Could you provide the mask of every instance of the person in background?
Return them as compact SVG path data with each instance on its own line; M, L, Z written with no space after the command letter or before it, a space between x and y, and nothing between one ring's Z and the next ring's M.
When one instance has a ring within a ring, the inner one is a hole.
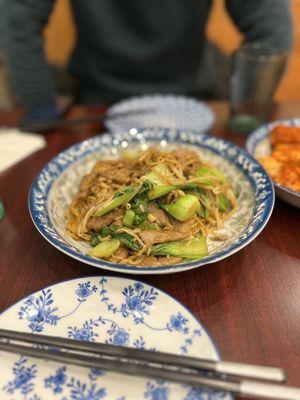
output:
M69 71L78 81L77 101L83 103L111 103L128 96L149 93L169 93L202 96L212 91L209 85L216 66L208 66L205 60L205 27L209 14L212 0L71 0L77 32L77 43L69 65ZM60 118L60 101L50 68L45 59L43 32L54 4L54 0L2 0L2 17L4 22L3 43L12 82L19 104L28 107L27 119L39 119ZM235 24L242 33L246 42L267 42L280 51L290 51L292 43L292 24L288 0L226 0L226 7Z

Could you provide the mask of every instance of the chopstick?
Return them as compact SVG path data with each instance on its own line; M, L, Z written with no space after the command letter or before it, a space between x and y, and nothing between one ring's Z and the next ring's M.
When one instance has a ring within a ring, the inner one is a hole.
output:
M180 356L168 353L158 352L153 352L134 348L117 346L108 344L79 341L64 338L21 332L0 329L0 338L20 341L35 344L58 347L70 350L85 352L113 357L125 358L138 361L174 365L178 367L193 368L206 371L209 371L220 374L226 374L236 376L266 380L277 382L282 382L286 379L286 375L282 369L223 361L217 361L192 357Z
M149 113L154 111L154 109L142 109L130 111L116 113L112 115L105 113L78 118L66 119L56 120L58 119L51 119L47 121L34 123L27 123L25 122L20 124L19 128L24 131L28 131L41 132L53 129L82 124L86 123L95 122L101 121L105 119L115 119L124 117L133 116Z
M76 365L86 367L98 368L130 375L149 377L215 389L229 391L237 395L251 396L257 398L267 398L287 400L300 399L300 389L260 382L261 381L237 380L238 376L254 377L257 379L282 380L285 375L281 369L247 365L235 363L219 362L203 359L173 355L166 353L150 352L144 350L120 347L106 344L76 341L69 339L6 330L0 329L0 350ZM49 349L38 348L2 341L5 340L50 346ZM223 365L219 370L218 364ZM207 376L208 372L212 373Z

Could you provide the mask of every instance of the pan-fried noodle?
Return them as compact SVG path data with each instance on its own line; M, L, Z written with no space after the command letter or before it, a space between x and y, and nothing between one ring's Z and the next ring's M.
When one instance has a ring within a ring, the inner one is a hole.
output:
M151 147L149 150L115 160L104 160L96 162L91 172L82 179L77 195L69 206L67 212L67 229L74 239L79 240L90 241L92 246L91 255L119 263L156 266L181 262L186 258L190 259L205 256L205 252L197 254L197 239L205 247L205 237L223 226L224 221L235 212L237 205L236 197L228 181L222 172L211 166L202 162L196 152L183 148L170 152L163 152ZM194 247L190 252L191 242Z

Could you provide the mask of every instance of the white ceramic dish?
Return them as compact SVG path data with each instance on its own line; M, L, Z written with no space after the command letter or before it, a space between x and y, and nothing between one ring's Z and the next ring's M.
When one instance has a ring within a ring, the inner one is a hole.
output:
M271 147L269 137L271 131L275 126L279 124L283 124L289 126L295 126L300 127L300 119L295 118L293 119L288 119L275 121L269 124L264 125L259 128L252 133L249 137L246 143L246 149L252 156L256 158L261 156L265 156L271 154ZM300 192L296 192L278 183L273 181L275 188L276 195L283 200L292 205L296 207L300 208Z
M106 120L105 124L109 131L114 132L126 131L132 128L143 128L160 127L176 129L188 129L203 133L208 131L213 125L215 121L215 115L211 108L204 103L196 99L180 95L163 95L158 94L154 95L147 95L134 97L120 101L108 109L107 116L113 116L114 114L135 112L141 110L149 110L144 114L135 114Z
M264 170L248 153L231 143L215 137L189 131L157 128L140 130L133 129L127 132L98 136L77 144L62 152L45 166L34 182L29 195L29 207L32 219L39 232L56 248L78 260L94 266L114 271L138 274L163 274L183 271L221 260L236 252L248 244L259 234L266 224L272 212L274 201L274 191L270 179ZM181 264L157 267L144 267L113 263L104 260L93 258L87 254L91 246L87 242L73 240L65 229L66 221L65 216L66 210L76 193L82 177L89 172L96 161L100 159L120 157L125 149L145 150L150 146L155 146L164 150L170 150L182 146L188 147L197 151L202 159L211 163L222 170L231 182L234 190L239 192L237 212L229 218L220 232L226 239L222 241L208 237L208 245L209 255L200 260L194 261L186 261Z
M132 280L113 277L95 276L70 280L51 286L33 294L20 301L1 314L0 319L0 327L23 331L71 338L81 340L105 342L117 345L135 347L208 358L215 360L219 358L216 348L203 326L182 304L163 292L147 284ZM232 397L226 392L215 392L159 381L122 375L93 369L88 369L6 353L0 353L0 386L1 400L48 400L52 398L60 400L139 400L143 399L154 400L228 400Z

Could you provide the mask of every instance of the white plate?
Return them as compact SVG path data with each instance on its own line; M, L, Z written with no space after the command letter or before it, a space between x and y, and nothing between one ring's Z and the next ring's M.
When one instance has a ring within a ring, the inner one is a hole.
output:
M207 358L217 360L220 356L202 324L183 305L165 293L147 284L132 280L115 277L100 277L95 276L67 281L51 286L33 294L20 301L3 313L0 318L0 327L23 331L90 341L111 343L116 345L127 346ZM143 399L156 400L228 400L232 397L227 393L202 390L180 385L142 378L123 376L115 373L89 369L5 353L0 354L0 386L1 400L47 400L51 398L61 400L139 400Z
M211 108L202 102L198 100L184 96L168 95L148 95L130 98L120 101L108 109L107 114L110 116L120 113L134 112L140 110L145 110L149 109L148 113L125 116L106 120L105 123L106 127L112 132L124 131L133 128L141 128L158 127L182 129L188 129L200 132L206 132L212 127L215 121L215 115Z
M269 137L270 133L275 126L281 124L288 126L295 126L300 127L300 119L295 118L293 119L278 120L268 124L264 125L259 128L252 133L249 137L246 143L246 148L249 153L256 158L262 156L271 155L271 148L270 141ZM285 186L273 181L275 188L276 195L283 200L292 205L296 207L300 208L300 192L296 192L292 190Z

